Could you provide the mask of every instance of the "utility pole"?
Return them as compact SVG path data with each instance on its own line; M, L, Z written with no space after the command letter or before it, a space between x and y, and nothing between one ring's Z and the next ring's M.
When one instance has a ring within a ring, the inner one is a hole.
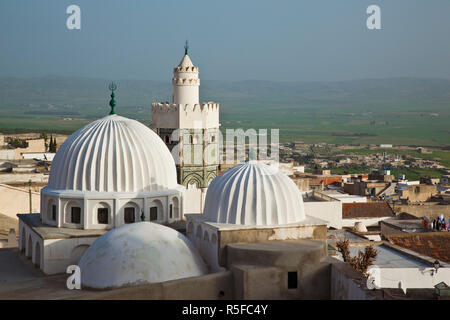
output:
M31 190L32 183L31 178L28 183L29 185L29 212L31 215L32 211L32 188Z

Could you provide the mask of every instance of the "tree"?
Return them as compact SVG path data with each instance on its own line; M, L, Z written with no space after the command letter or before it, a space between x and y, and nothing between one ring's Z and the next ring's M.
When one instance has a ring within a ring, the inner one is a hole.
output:
M376 249L374 249L372 245L365 247L365 252L359 251L357 256L353 257L350 256L349 247L349 239L345 239L340 241L336 244L338 250L342 255L344 262L349 263L354 269L362 274L366 277L368 276L367 273L368 268L372 265L378 254Z
M56 152L57 145L56 141L56 137L53 137L51 134L50 139L48 151L53 153Z
M53 148L53 139L51 134L50 139L48 150L50 152L52 152Z

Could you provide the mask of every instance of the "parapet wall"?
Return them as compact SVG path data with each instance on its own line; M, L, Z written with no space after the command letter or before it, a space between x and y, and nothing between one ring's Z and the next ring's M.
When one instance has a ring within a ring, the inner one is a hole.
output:
M187 104L159 103L152 103L152 128L178 128L182 129L184 128L188 129L199 128L217 128L220 126L219 121L219 103L209 102L208 103L194 104L195 105Z
M179 66L175 67L174 66L173 71L174 73L181 72L189 72L198 73L199 71L198 67L196 66L188 67L190 66L185 67Z
M179 78L174 78L173 77L172 82L173 85L184 86L188 85L193 86L200 86L200 79Z
M210 274L198 277L193 277L145 285L98 292L88 291L85 298L92 299L128 299L169 300L216 300L225 299L229 300L234 298L233 277L231 271Z

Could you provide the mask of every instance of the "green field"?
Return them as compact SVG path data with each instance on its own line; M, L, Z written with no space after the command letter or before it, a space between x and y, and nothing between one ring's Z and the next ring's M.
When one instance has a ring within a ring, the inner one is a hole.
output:
M237 82L203 81L200 90L202 101L216 101L220 103L220 120L223 130L229 128L280 129L280 142L299 140L309 143L349 144L353 145L382 144L428 146L450 146L450 79L394 79L364 80L333 82L289 82L245 81ZM108 80L58 77L43 77L30 79L0 78L0 132L40 131L64 133L70 133L91 121L108 114L109 93L107 89ZM151 120L151 103L157 101L170 101L171 82L121 80L116 95L117 105L116 110L118 114L133 118L150 126ZM69 117L74 120L62 120Z
M221 114L221 121L224 128L232 128L238 126L245 128L280 128L280 140L285 142L289 141L300 140L306 143L320 143L364 145L369 144L382 144L428 146L439 146L450 145L450 116L449 109L440 111L446 116L440 117L428 116L412 109L423 110L428 106L406 106L378 108L380 113L369 115L363 113L355 114L351 113L357 108L337 108L324 107L313 109L301 109L285 106L258 105L257 116L243 111ZM401 111L409 108L409 112Z

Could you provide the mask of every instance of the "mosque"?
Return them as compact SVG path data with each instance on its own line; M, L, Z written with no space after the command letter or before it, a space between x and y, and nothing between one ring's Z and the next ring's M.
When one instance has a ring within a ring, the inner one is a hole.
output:
M19 214L19 250L47 275L65 273L68 265L79 265L83 288L103 289L132 288L155 284L178 284L171 291L165 287L165 294L147 293L145 298L180 298L179 286L185 286L185 292L199 291L211 298L302 298L321 297L317 286L323 279L322 274L327 252L326 238L327 222L305 214L302 196L294 182L282 173L264 163L253 161L242 163L218 175L219 162L218 157L219 105L213 102L199 103L199 69L191 62L186 45L183 59L174 69L172 103L152 103L152 129L136 121L115 114L115 85L111 86L110 114L74 132L60 148L53 161L48 185L41 192L40 214ZM188 161L189 156L202 155L206 149L209 153L201 163ZM176 230L174 226L181 223L185 226L185 234ZM173 157L175 144L179 144L178 159Z

